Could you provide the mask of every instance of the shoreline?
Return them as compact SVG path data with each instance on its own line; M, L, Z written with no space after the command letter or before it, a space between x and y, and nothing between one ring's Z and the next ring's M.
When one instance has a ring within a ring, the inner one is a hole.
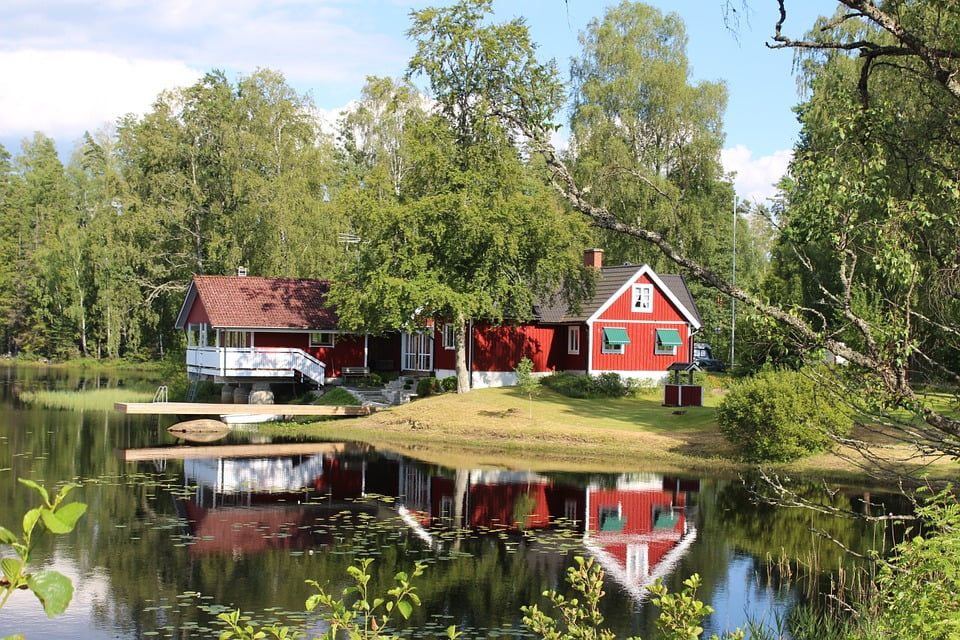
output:
M661 406L659 399L648 396L639 398L576 400L547 391L530 400L512 388L474 390L466 394L444 394L421 399L362 418L267 427L264 432L279 435L297 435L363 442L426 462L450 467L505 468L545 472L554 471L603 472L655 471L675 474L736 476L755 472L759 465L737 461L735 449L724 439L716 423L714 406L680 409ZM855 463L852 448L819 454L793 462L762 465L769 473L787 474L791 477L890 487L899 483L896 474L881 478ZM902 476L926 470L933 480L955 476L958 464L918 458L907 445L877 442L883 461Z

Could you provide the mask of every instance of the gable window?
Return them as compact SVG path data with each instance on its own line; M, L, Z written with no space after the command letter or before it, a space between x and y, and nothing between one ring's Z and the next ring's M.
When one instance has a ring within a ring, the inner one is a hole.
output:
M630 344L630 340L625 328L621 327L607 327L603 329L603 338L601 352L605 354L623 354L625 350L625 345Z
M311 332L309 339L309 347L335 347L335 334L332 332Z
M580 330L579 326L568 326L568 354L580 354Z
M235 348L242 348L252 346L252 333L243 331L233 330L235 331L221 331L219 335L220 343L220 347Z
M635 312L652 313L653 309L653 285L649 284L635 284L632 290L632 310Z
M681 347L683 343L678 331L674 329L656 329L655 352L656 355L676 355L677 347Z
M453 350L456 348L455 329L455 325L451 323L445 323L443 326L443 348L447 350Z

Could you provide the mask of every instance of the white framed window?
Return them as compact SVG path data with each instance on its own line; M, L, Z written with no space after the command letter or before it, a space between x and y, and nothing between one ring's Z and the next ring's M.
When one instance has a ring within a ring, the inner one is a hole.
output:
M676 329L656 329L655 334L655 355L676 355L677 348L683 345L679 333Z
M602 330L602 338L601 353L606 354L624 354L626 345L630 344L630 340L626 328L622 327L604 327Z
M335 334L332 332L311 332L309 338L309 347L335 347Z
M234 330L232 331L222 331L219 333L220 347L235 348L243 348L252 346L252 333L244 331Z
M443 326L443 348L446 350L453 350L456 348L455 325L451 323L445 323Z
M632 291L632 309L634 312L653 313L653 285L649 284L634 284Z
M191 347L200 346L200 323L188 323L186 332L187 346Z
M568 326L568 354L580 354L580 330L579 326Z

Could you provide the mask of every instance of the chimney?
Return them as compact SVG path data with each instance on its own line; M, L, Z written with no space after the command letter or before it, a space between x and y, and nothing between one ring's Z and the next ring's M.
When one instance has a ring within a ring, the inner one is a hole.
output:
M584 265L598 270L602 268L603 264L603 249L594 248L584 250Z
M238 266L237 271L237 276L242 277L248 276L247 275L247 268L244 266Z

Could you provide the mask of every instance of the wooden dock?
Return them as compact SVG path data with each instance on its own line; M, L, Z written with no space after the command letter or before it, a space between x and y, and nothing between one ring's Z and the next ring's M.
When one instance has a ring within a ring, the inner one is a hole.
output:
M178 459L267 457L326 454L335 455L355 447L355 445L342 443L293 443L287 444L222 445L212 446L179 446L126 449L114 449L114 455L121 460L127 462Z
M274 415L297 416L364 416L375 412L378 408L368 406L326 405L259 404L233 404L170 402L135 402L129 403L119 402L114 404L114 409L122 413L135 414L174 415L188 416L197 415Z

